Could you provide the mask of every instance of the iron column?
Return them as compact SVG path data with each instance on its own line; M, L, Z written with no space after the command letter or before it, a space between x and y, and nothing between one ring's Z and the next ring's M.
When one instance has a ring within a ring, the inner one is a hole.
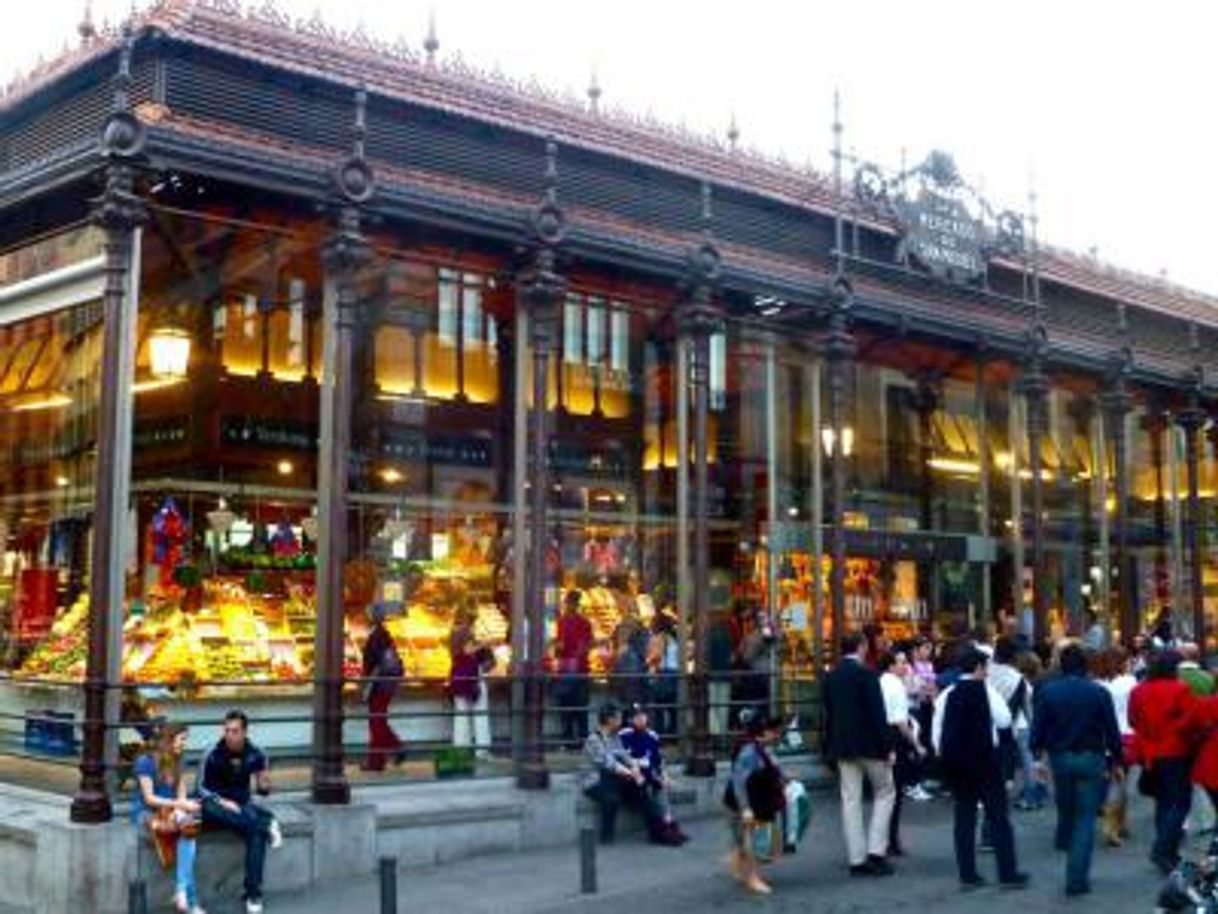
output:
M348 804L351 791L344 770L342 690L344 641L343 568L347 557L348 537L347 509L351 444L352 404L354 385L352 358L358 306L357 273L370 257L370 247L362 232L360 207L372 197L376 184L364 154L366 93L361 89L356 92L352 154L338 165L333 176L333 203L337 211L337 225L321 252L326 274L328 331L333 337L330 370L323 392L319 485L324 523L319 538L319 600L315 637L314 690L314 752L311 792L313 801L319 804Z
M98 413L93 530L89 586L88 654L83 688L84 712L80 782L70 808L70 820L80 823L104 823L112 818L112 808L106 785L106 713L114 591L121 593L121 563L115 559L120 540L117 534L127 507L115 496L120 487L117 476L128 463L119 451L130 443L120 441L123 411L133 408L121 395L120 377L124 340L131 334L134 314L127 301L135 231L145 220L146 208L135 188L137 165L141 162L146 136L143 126L130 111L129 95L134 38L128 29L120 54L120 69L115 78L113 107L102 128L99 148L104 161L104 190L95 207L94 220L104 231L104 271L101 385Z

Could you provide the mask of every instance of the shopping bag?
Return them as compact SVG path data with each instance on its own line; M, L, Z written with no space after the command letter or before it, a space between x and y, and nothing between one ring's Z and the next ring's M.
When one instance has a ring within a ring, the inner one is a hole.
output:
M786 803L784 816L785 822L785 844L789 847L798 847L811 821L811 802L803 782L793 780L786 783L784 790Z

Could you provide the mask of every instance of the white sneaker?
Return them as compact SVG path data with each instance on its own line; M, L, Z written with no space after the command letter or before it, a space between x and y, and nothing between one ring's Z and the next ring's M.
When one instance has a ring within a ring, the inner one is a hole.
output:
M196 904L190 908L190 914L207 914L206 910L201 906Z
M247 914L263 914L263 905L261 900L247 899L245 905Z
M172 903L174 910L180 914L189 914L190 910L190 906L187 899L185 891L176 891L173 896Z
M278 849L282 847L283 843L283 837L280 825L276 819L272 819L268 828L270 840L269 845L271 849Z

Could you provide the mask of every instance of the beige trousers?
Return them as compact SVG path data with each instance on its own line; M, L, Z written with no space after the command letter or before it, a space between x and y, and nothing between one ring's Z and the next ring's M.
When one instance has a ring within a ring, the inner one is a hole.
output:
M838 762L843 829L850 865L855 866L865 863L869 855L884 856L888 848L888 831L896 797L892 765L885 760L863 759L849 759ZM864 819L863 783L864 777L870 783L873 795L873 805L869 828L865 828Z

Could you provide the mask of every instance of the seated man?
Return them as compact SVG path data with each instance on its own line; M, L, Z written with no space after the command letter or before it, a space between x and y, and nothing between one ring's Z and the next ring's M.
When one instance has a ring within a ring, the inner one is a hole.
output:
M678 844L684 844L688 839L673 818L667 792L672 783L664 767L660 739L656 732L649 728L647 710L637 703L630 707L629 725L620 731L619 737L624 747L630 754L644 776L644 789L654 798L662 813L665 832Z
M283 843L279 824L269 811L251 801L251 779L261 797L268 795L271 787L266 755L247 738L248 718L241 710L231 710L225 716L222 737L203 759L198 780L204 825L235 831L243 837L246 846L244 892L247 914L259 914L263 911L262 890L266 847L278 848Z
M660 844L677 844L665 829L662 811L654 796L645 788L646 778L639 766L622 744L619 734L621 727L621 714L616 705L606 704L599 708L596 727L585 742L585 752L589 767L583 778L584 793L600 807L600 834L602 842L610 843L614 840L617 812L622 805L638 808L643 816L651 841Z

